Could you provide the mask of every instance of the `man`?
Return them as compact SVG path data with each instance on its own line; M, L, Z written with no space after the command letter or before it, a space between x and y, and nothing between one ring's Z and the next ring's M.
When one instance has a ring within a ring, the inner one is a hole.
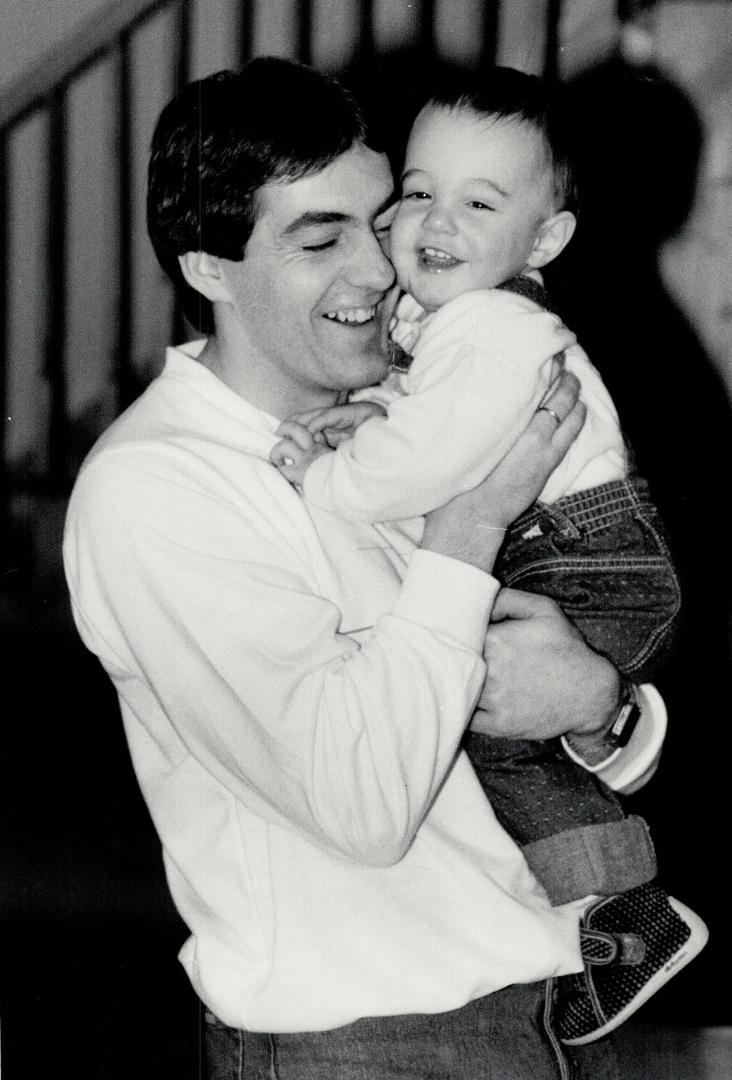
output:
M209 1077L352 1078L545 1078L568 1075L566 1059L544 1024L544 979L580 969L576 911L551 907L514 844L499 827L459 744L477 701L502 732L547 738L570 730L577 753L602 758L604 733L617 714L620 681L609 664L586 647L552 603L506 592L500 599L490 571L506 525L531 502L582 424L575 386L566 379L489 481L430 515L417 550L406 522L377 527L352 525L306 504L267 460L281 421L293 412L333 403L386 375L383 342L393 272L381 248L394 192L386 158L371 146L363 119L340 85L284 60L260 59L236 76L221 74L189 87L164 110L154 137L147 216L158 258L181 290L188 316L209 338L169 352L164 372L100 440L81 472L69 509L64 555L77 625L115 683L136 772L162 842L170 890L191 932L180 958L206 1008ZM622 760L630 780L654 757L634 758L635 735ZM596 1073L587 1048L585 1076L609 1078L606 1047ZM653 711L645 708L641 728L655 748ZM485 634L490 612L504 620Z

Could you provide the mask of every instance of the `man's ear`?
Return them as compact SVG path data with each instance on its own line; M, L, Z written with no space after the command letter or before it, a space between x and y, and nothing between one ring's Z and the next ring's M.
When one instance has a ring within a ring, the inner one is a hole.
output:
M189 251L179 256L178 260L182 274L187 284L200 293L210 301L225 301L229 299L229 294L225 277L222 273L219 259L204 252Z
M535 269L539 269L555 259L571 240L577 224L575 215L569 211L563 210L546 219L539 227L532 252L528 260L528 266Z

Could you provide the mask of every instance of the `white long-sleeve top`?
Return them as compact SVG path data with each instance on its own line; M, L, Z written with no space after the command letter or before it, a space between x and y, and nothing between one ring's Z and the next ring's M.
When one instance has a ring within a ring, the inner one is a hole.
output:
M367 1015L446 1011L506 985L579 969L576 914L571 906L553 909L509 836L500 828L458 743L484 678L482 642L498 583L462 562L419 550L405 529L349 523L307 504L267 460L279 420L252 407L194 360L203 343L169 351L164 372L100 440L80 472L68 509L64 557L77 627L115 683L136 774L161 840L168 881L176 905L191 932L180 957L200 998L226 1023L255 1031L323 1030Z
M303 495L316 505L364 522L389 521L425 514L479 483L500 461L527 425L558 373L557 355L564 352L564 367L578 376L588 416L581 432L539 496L545 502L625 476L626 453L615 407L596 369L561 320L522 295L493 288L465 293L428 315L410 295L403 296L397 308L396 340L413 356L409 369L399 380L401 393L387 395L388 416L369 419L333 453L322 455L306 470Z

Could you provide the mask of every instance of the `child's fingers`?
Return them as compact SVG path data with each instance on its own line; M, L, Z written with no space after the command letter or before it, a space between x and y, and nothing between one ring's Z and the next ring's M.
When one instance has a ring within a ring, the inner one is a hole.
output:
M291 418L281 424L276 433L283 439L289 439L302 450L308 450L312 449L315 440L307 427L296 421Z
M311 432L322 431L327 429L333 431L350 431L354 430L371 417L386 415L386 411L381 405L371 402L358 402L333 407L324 410L308 422L308 428Z
M353 432L350 428L346 429L329 428L324 431L323 435L326 445L333 449L337 448L341 443L353 438Z
M351 406L335 406L320 410L312 415L307 424L308 429L313 435L328 429L342 429L352 427L354 414Z
M290 468L294 466L299 462L301 455L301 447L293 440L289 438L284 438L272 448L270 455L270 461L276 466L281 469Z
M292 414L287 421L293 421L298 423L312 431L317 430L313 425L321 415L341 408L341 406L323 406L299 413Z

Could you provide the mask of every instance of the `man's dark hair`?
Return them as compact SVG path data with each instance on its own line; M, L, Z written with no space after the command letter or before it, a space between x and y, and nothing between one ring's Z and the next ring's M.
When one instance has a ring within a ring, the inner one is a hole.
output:
M187 319L206 335L214 330L211 303L185 282L177 258L188 251L201 251L235 261L242 259L258 213L257 193L269 181L294 180L319 172L358 141L372 145L364 115L347 90L339 82L302 65L270 56L251 60L240 72L222 71L187 86L163 109L153 136L148 178L147 217L149 234L159 262L176 287Z
M553 178L556 208L577 212L577 188L573 158L571 136L559 88L551 88L539 77L508 67L493 67L483 71L461 74L450 71L430 95L428 105L437 105L450 109L471 111L480 117L514 120L529 125L541 136Z

